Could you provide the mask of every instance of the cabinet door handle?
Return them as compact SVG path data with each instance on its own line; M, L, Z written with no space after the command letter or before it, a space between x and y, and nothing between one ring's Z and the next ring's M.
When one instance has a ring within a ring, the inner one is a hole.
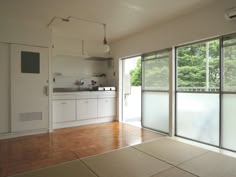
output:
M64 102L62 103L60 104L68 104Z

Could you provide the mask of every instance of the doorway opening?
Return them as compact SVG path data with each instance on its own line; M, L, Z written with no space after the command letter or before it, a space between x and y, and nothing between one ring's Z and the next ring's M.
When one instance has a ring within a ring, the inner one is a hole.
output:
M122 121L126 123L134 126L141 127L141 80L142 71L141 60L141 56L137 56L135 57L127 58L122 60L123 72L122 80L123 82L122 105L123 109L122 116Z

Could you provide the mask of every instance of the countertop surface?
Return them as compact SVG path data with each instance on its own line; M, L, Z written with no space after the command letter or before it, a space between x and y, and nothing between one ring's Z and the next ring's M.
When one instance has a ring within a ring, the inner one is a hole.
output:
M98 88L92 88L94 89L86 88L53 88L53 93L67 93L82 92L110 92L114 91L113 92L116 90L105 90L106 89L102 90L98 90Z
M72 95L82 95L80 96L84 95L82 96L88 95L92 96L93 94L93 96L98 95L116 95L116 91L99 91L85 90L81 91L77 90L78 91L74 90L72 91L65 91L53 92L53 96L54 96L69 95L67 96Z

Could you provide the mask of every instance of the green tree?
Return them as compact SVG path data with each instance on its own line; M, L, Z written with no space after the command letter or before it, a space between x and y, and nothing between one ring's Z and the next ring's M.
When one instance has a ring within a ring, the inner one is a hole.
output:
M220 70L219 68L220 64L219 53L219 42L218 40L214 40L214 41L199 43L187 46L181 47L177 49L177 61L178 65L177 72L178 76L177 83L179 88L184 87L206 87L207 85L207 81L206 83L207 78L206 67L207 58L209 62L209 87L219 87ZM207 42L209 46L208 51L207 50ZM208 53L208 58L207 57L207 51Z
M224 63L223 61L224 70L223 85L224 91L236 91L236 45L232 45L224 48ZM236 43L236 40L235 41Z
M143 63L144 65L144 79L143 77L144 82L144 86L145 88L154 89L167 90L169 86L169 62L168 58L161 58L163 59L147 60Z
M142 63L141 62L141 58L137 63L136 68L130 72L131 80L131 85L134 86L141 86L142 79L141 76L142 75L141 70L141 66L143 63L144 73L143 84L145 88L152 89L168 89L169 85L169 66L168 53L164 52L165 53L158 54L154 53L144 59L146 60Z
M219 40L211 40L213 41L204 42L181 47L177 48L177 84L178 88L194 88L198 87L205 88L209 83L209 87L219 89L220 85L220 45ZM145 60L144 65L144 74L143 83L145 87L156 88L168 88L168 84L169 76L168 60L162 59L156 60ZM231 39L224 42L226 45L230 44L229 46L225 46L223 52L224 59L223 62L223 86L225 91L236 91L236 45L232 45L235 43L236 39ZM130 72L132 86L141 86L141 59L139 59L136 68ZM206 74L207 61L209 61L209 80L207 85L207 72ZM155 59L155 53L154 55L150 55L148 59ZM207 42L208 44L208 51L207 48Z
M131 85L134 86L141 86L141 59L138 59L137 64L135 69L130 71L131 81Z

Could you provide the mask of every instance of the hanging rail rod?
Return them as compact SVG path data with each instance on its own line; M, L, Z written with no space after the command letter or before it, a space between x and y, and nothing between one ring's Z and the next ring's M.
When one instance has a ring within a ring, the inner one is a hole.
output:
M54 16L47 25L47 27L50 27L55 20L58 19L64 22L70 22L71 19L73 19L86 22L91 23L100 24L98 25L106 26L106 24L101 22L90 20L78 17L73 16L69 16L66 18L55 16Z

